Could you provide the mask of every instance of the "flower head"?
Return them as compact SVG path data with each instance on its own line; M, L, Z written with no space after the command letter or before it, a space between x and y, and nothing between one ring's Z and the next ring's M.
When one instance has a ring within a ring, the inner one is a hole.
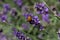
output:
M11 9L9 4L3 4L3 8L7 10L7 11Z
M23 39L21 38L25 37L24 33L20 31L15 28L13 28L13 34L19 39Z
M38 14L42 14L49 11L48 10L48 9L44 3L36 3L35 6L36 9Z
M1 21L4 22L6 22L7 18L7 17L8 16L3 14L1 17Z
M36 24L40 23L40 21L38 17L39 16L33 16L33 20L35 21L35 25Z

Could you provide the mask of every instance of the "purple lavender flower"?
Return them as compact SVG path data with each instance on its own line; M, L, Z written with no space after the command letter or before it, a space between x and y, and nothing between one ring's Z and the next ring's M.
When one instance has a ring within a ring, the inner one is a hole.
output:
M19 6L22 6L22 0L18 0L16 4Z
M12 28L14 36L15 35L17 34L17 29L16 28Z
M6 36L2 33L0 33L0 40L7 40Z
M24 14L24 15L27 20L28 16L31 16L32 17L32 21L29 23L36 24L40 23L40 21L38 17L39 16L35 16L31 13L27 14L29 13Z
M7 18L7 17L8 16L3 14L1 17L1 21L4 22L6 22Z
M40 31L43 30L44 30L44 26L40 25Z
M15 28L13 28L13 32L16 37L20 40L21 38L21 40L25 40L25 36L23 32L20 31Z
M46 6L44 9L45 13L48 12L49 12L49 10Z
M40 21L38 17L39 16L34 16L33 19L34 20L36 24L40 23Z
M50 22L49 18L49 14L42 14L42 20L48 23Z
M46 12L48 12L48 8L46 7L44 3L37 3L36 5L35 3L35 7L36 9L38 14L42 14Z
M9 4L3 4L3 8L7 10L7 11L11 9Z
M20 8L22 5L22 0L14 0L14 1Z

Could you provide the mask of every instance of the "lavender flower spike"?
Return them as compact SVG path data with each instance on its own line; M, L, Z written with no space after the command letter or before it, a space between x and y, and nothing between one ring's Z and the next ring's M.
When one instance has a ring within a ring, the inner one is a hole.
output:
M7 11L11 9L9 4L3 4L3 8L7 10Z

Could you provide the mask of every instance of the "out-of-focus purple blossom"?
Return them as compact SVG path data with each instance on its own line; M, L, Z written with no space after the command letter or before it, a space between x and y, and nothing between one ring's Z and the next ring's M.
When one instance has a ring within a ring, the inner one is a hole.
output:
M14 36L15 34L16 36L17 30L16 28L12 28Z
M39 16L34 16L33 19L34 20L36 24L40 23L40 21L38 17Z
M8 11L9 10L11 9L10 5L8 4L3 4L3 8Z
M7 37L2 33L0 33L0 40L7 40Z
M6 22L7 18L7 15L3 15L2 14L1 19L2 22Z
M33 22L37 24L40 23L40 21L38 17L39 16L35 16L31 13L28 13L24 14L24 15L27 20L28 16L31 16L33 21L31 22L35 21Z
M30 27L26 24L24 23L23 22L22 27L24 30L29 30Z
M42 14L49 11L48 10L48 9L44 3L37 3L36 2L35 7L37 11L37 14Z
M49 14L42 14L42 20L48 23L50 22L49 18Z
M16 37L20 40L28 40L26 35L22 32L18 30L15 28L13 28L13 32ZM29 40L30 40L30 39L29 38Z
M41 25L40 27L40 31L43 30L44 30L44 26Z
M42 24L38 23L38 24L33 25L40 30L38 31L40 31L44 30L44 26Z
M13 28L13 32L15 36L19 39L23 40L24 39L25 40L25 36L23 32L20 31L15 28Z
M18 0L17 3L18 6L22 6L22 0Z
M22 5L22 0L13 0L20 8Z
M49 10L46 6L44 9L45 12L48 12Z

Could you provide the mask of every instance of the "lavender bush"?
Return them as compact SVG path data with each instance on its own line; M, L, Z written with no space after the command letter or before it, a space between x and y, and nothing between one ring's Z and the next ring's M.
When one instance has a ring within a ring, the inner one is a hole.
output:
M0 40L60 40L60 0L0 0Z

